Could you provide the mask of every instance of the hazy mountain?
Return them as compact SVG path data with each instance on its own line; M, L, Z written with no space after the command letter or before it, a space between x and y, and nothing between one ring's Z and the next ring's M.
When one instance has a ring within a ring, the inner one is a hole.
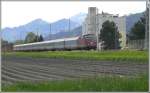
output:
M2 29L2 37L3 39L8 41L11 42L12 42L19 39L24 39L28 32L33 32L37 34L42 34L40 35L46 36L51 33L51 34L55 34L61 32L69 31L69 23L70 23L70 28L70 29L74 29L74 28L79 26L80 24L71 20L70 21L70 22L69 21L69 19L62 19L55 22L51 23L51 32L50 29L50 23L47 22L41 19L37 19L32 21L31 22L24 25L12 28L7 27L7 28Z
M129 15L126 17L126 29L127 33L129 33L131 29L138 20L140 20L140 17L144 16L143 15L143 11L142 13L138 13Z
M75 22L81 24L83 23L85 19L87 14L85 13L80 13L76 15L71 17L70 19Z
M34 32L34 33L43 35L45 39L46 40L50 39L50 35L51 37L51 39L61 38L65 37L69 37L74 36L81 35L82 31L82 26L81 28L82 23L85 19L86 15L86 13L80 13L74 16L70 17L70 31L69 28L69 19L62 19L55 22L51 23L51 32L50 29L50 23L46 22L45 20L39 19L34 20L28 23L27 24L12 28L7 27L7 28L2 29L2 37L3 39L8 41L11 42L16 41L14 40L24 39L28 32ZM133 26L140 18L143 14L144 13L136 13L138 14L133 14L126 16L126 24L127 34L130 31Z
M49 24L41 19L37 19L35 20L30 22L30 23L20 26L12 28L8 28L2 29L2 35L3 39L9 41L10 42L20 39L24 39L28 32L32 32L37 33L38 32L39 33L43 33L43 31L47 31Z
M54 34L50 35L52 34L50 34L44 38L44 40L48 40L57 39L71 37L80 36L82 33L82 26L78 26L80 27L77 27L71 30L72 31L61 32Z
M64 31L68 31L69 29L69 23L70 23L70 29L74 29L75 27L79 26L79 24L71 20L67 19L62 19L58 21L51 24L51 29L52 33L50 34L54 34ZM69 21L70 21L70 22L69 22Z

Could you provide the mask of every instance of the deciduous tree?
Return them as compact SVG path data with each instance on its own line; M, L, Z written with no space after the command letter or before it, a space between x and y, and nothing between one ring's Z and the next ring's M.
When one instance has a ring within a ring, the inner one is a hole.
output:
M102 25L102 29L100 30L100 34L99 38L102 43L103 41L102 45L103 49L107 50L108 49L119 49L120 48L120 44L119 40L120 36L118 29L116 25L113 21L109 22L111 21L105 21Z

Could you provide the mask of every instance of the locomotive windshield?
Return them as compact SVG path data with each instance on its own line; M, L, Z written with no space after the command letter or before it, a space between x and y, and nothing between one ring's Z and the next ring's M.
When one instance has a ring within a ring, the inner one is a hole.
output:
M95 40L96 42L96 36L92 34L87 34L89 35L84 35L83 38L90 40Z

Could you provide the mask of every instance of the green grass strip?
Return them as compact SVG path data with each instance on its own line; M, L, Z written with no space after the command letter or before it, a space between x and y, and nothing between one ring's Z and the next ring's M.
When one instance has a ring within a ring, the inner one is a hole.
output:
M80 59L93 60L97 60L114 61L127 61L144 62L148 62L148 51L135 51L127 50L124 50L120 51L99 51L101 52L95 51L54 51L38 52L16 52L2 53L2 56L10 56L25 57L42 58L56 58L73 59Z
M20 83L3 87L2 85L2 91L9 92L27 92L38 92L36 91L43 92L53 91L58 92L66 92L81 91L79 92L88 91L98 91L109 92L114 91L114 92L118 91L129 92L137 92L135 91L142 92L147 92L148 90L148 75L146 74L142 75L139 75L135 77L128 77L110 76L104 76L93 78L79 79L75 80L71 80L55 81L44 82L36 83Z

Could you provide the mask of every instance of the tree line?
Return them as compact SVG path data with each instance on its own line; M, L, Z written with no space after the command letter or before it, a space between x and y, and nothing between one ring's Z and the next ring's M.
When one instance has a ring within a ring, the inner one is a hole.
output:
M36 35L35 33L31 32L29 32L25 38L25 40L17 40L16 39L15 44L21 44L28 43L39 42L44 41L43 36L41 35Z

